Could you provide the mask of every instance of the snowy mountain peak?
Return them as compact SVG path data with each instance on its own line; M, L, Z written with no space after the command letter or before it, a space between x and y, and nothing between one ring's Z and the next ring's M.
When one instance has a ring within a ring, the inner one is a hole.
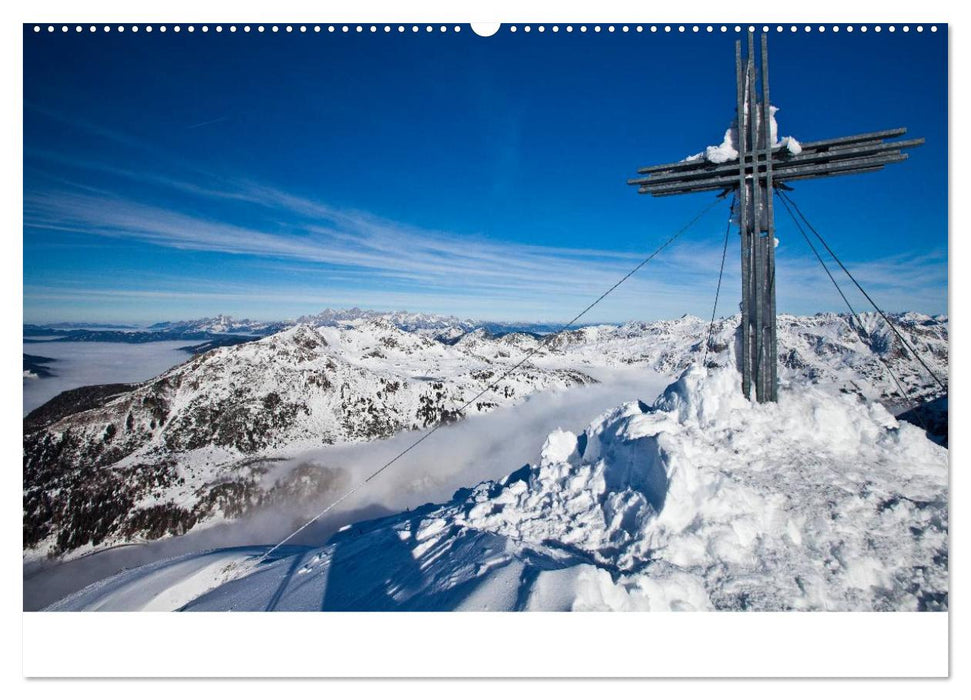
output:
M695 593L712 588L704 580L711 565L736 563L749 577L771 551L773 557L813 536L813 547L831 547L840 542L857 557L877 557L889 586L900 560L892 542L871 544L868 539L895 520L880 516L880 502L891 502L897 489L916 500L936 502L933 518L946 518L947 453L910 424L899 424L880 405L847 395L831 395L804 384L784 391L777 406L754 404L743 399L736 370L724 369L708 372L694 367L669 386L651 408L637 402L626 404L596 420L579 437L561 430L547 437L541 463L532 467L521 485L511 481L498 490L492 485L478 487L458 521L464 525L493 532L539 548L553 532L568 533L567 543L610 571L641 573L649 563L664 560L680 569L693 568L698 578ZM823 514L873 508L870 525L850 534ZM943 548L947 539L939 529L933 537L903 537L914 555L926 547ZM857 583L851 569L818 585L838 590L842 600ZM671 571L653 564L650 584L657 587ZM805 608L829 607L832 601L805 599ZM711 599L685 598L692 607L711 607ZM809 552L788 552L793 564ZM901 596L908 573L900 574ZM761 585L779 585L778 581L767 579Z
M717 320L707 356L708 321L695 318L611 326L592 326L545 336L515 332L496 335L483 329L459 336L432 331L406 331L386 317L370 316L319 326L304 322L255 341L212 350L139 385L91 387L55 399L28 415L24 425L24 550L31 556L66 556L136 540L169 537L215 521L241 517L295 488L266 477L275 461L328 445L371 441L520 404L534 393L563 391L634 368L673 377L706 359L709 367L734 367L738 317ZM814 385L824 392L875 399L946 440L946 403L914 412L914 401L936 399L941 390L903 347L881 317L871 314L860 317L867 331L861 335L851 319L837 315L806 317L782 316L779 320L780 387ZM685 374L664 397L664 411L700 424L748 416L730 379L721 376L725 391L695 392L700 376ZM947 324L925 317L895 317L898 328L940 376L948 375ZM889 376L883 363L890 364L906 395Z
M272 322L256 321L248 319L236 319L230 315L220 314L213 317L206 317L193 320L159 322L150 326L149 330L155 331L178 332L184 333L189 332L221 334L263 335L273 333L289 325L285 322Z
M338 310L328 308L316 314L300 317L297 322L315 326L332 326L348 322L358 322L363 320L382 321L406 331L433 330L443 330L453 328L460 328L466 330L472 330L476 325L473 321L460 319L454 316L448 316L419 313L413 313L406 311L387 312L355 308Z
M54 609L113 609L164 605L189 610L265 609L304 610L493 609L588 610L930 610L947 608L947 452L910 425L897 423L882 407L848 395L830 395L805 383L782 390L778 406L752 404L742 399L735 370L690 370L669 386L652 406L633 401L608 412L578 434L560 428L546 437L540 460L501 479L459 491L450 502L354 526L321 547L292 547L260 562L261 548L209 552L125 572L62 601Z

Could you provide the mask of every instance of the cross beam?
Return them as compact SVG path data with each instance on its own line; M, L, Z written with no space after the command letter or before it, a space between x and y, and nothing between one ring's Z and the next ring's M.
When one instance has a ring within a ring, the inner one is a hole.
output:
M761 403L776 401L778 396L775 277L775 252L773 190L776 185L799 180L879 171L886 165L904 161L908 156L903 150L921 145L925 139L893 140L905 135L906 129L900 128L804 143L798 152L774 142L770 127L772 120L769 92L767 36L761 35L760 68L756 63L754 33L749 33L746 59L743 63L741 41L736 41L736 118L733 127L733 138L738 157L720 163L708 161L705 157L637 169L640 176L627 181L642 194L665 196L708 191L735 192L738 203L738 219L741 243L742 305L740 368L744 395Z
M801 145L803 151L798 155L791 155L785 147L772 147L773 177L775 183L817 177L850 174L862 169L879 170L885 165L906 160L908 155L900 150L924 144L923 138L886 142L884 134L903 135L907 130L902 128L883 132L876 132L849 137L855 141L836 139ZM638 192L661 196L705 191L722 190L733 185L738 176L739 164L734 161L724 164L713 164L702 159L701 163L680 163L638 169L649 176L629 179L628 185L639 185ZM747 174L751 175L755 166L753 158L746 154L744 165Z

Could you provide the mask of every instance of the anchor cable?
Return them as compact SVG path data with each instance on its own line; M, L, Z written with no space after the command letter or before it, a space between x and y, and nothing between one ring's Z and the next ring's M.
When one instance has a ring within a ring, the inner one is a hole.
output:
M495 389L500 383L523 365L550 342L554 337L566 330L596 306L611 293L636 273L676 240L714 207L724 195L719 195L643 260L570 320L553 333L548 334L520 360L503 372L500 376L457 409L456 413L460 414L489 391ZM254 565L260 564L275 551L318 520L339 504L358 491L435 433L444 424L440 422L415 440L363 480L343 494L260 556Z
M702 368L707 366L707 359L711 346L715 318L723 276L731 227L738 195L733 195L728 220L726 227L722 256L712 313L707 338Z
M912 354L945 393L949 390L937 375L924 361L920 355L907 341L889 318L862 287L853 276L818 232L807 219L798 206L785 192L780 191L780 195L784 202L790 203L795 211L853 283L888 325L899 340Z
M858 314L848 299L819 252L808 236L786 201L782 197L781 192L777 191L784 207L827 275L839 294L850 313L856 324L855 330L863 342L869 346L870 342L869 334L866 330ZM913 400L888 363L879 353L874 353L878 359L883 365L903 397L915 412L915 416L923 429L929 433L929 428L921 417L920 406ZM848 323L853 329L853 324Z

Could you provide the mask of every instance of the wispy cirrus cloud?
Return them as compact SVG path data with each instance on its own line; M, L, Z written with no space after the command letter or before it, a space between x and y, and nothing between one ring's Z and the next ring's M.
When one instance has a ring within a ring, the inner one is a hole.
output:
M623 276L640 260L642 255L605 249L540 246L422 228L360 211L335 207L327 202L240 177L229 177L159 157L157 169L133 169L96 159L66 158L55 151L28 150L31 165L50 175L24 195L24 228L138 242L175 250L220 253L279 273L271 282L241 284L237 290L213 289L210 281L179 276L152 289L107 287L96 283L86 289L24 288L36 304L59 295L107 303L118 298L209 300L214 306L231 302L236 308L252 298L254 305L288 307L320 298L322 304L394 305L495 318L564 318ZM717 209L703 221L706 239L702 241L686 236L612 295L595 317L602 319L675 316L685 312L708 315L721 260L724 213ZM946 280L946 252L852 262L855 275L891 308L939 307ZM830 283L793 230L779 254L779 308L802 312L819 310ZM730 235L721 312L733 313L737 287L737 236ZM137 149L136 139L97 128L94 135ZM645 248L657 244L671 232L659 231L645 238ZM590 231L589 240L598 240L603 232Z

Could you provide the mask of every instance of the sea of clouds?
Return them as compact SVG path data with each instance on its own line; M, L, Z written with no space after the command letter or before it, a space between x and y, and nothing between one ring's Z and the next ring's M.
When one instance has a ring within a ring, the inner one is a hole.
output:
M25 377L23 381L23 411L24 415L47 402L63 391L89 385L138 382L145 381L190 358L190 354L178 348L188 346L188 341L181 340L138 344L101 342L24 342L23 353L57 360L47 366L54 375L50 377Z
M504 476L527 463L537 463L547 434L559 428L580 431L603 412L632 399L651 403L672 379L644 369L615 368L587 370L599 383L555 393L535 394L519 405L476 416L442 428L294 538L290 544L321 545L338 529L361 520L388 515L428 503L447 501L457 489ZM290 503L241 520L222 523L176 538L112 549L64 563L35 562L24 567L24 610L36 610L120 570L179 555L213 548L276 543L358 484L421 436L421 432L408 432L389 439L361 444L336 446L295 454L266 476L269 481L281 480L290 470L310 464L333 469L336 477L329 486L296 508Z

